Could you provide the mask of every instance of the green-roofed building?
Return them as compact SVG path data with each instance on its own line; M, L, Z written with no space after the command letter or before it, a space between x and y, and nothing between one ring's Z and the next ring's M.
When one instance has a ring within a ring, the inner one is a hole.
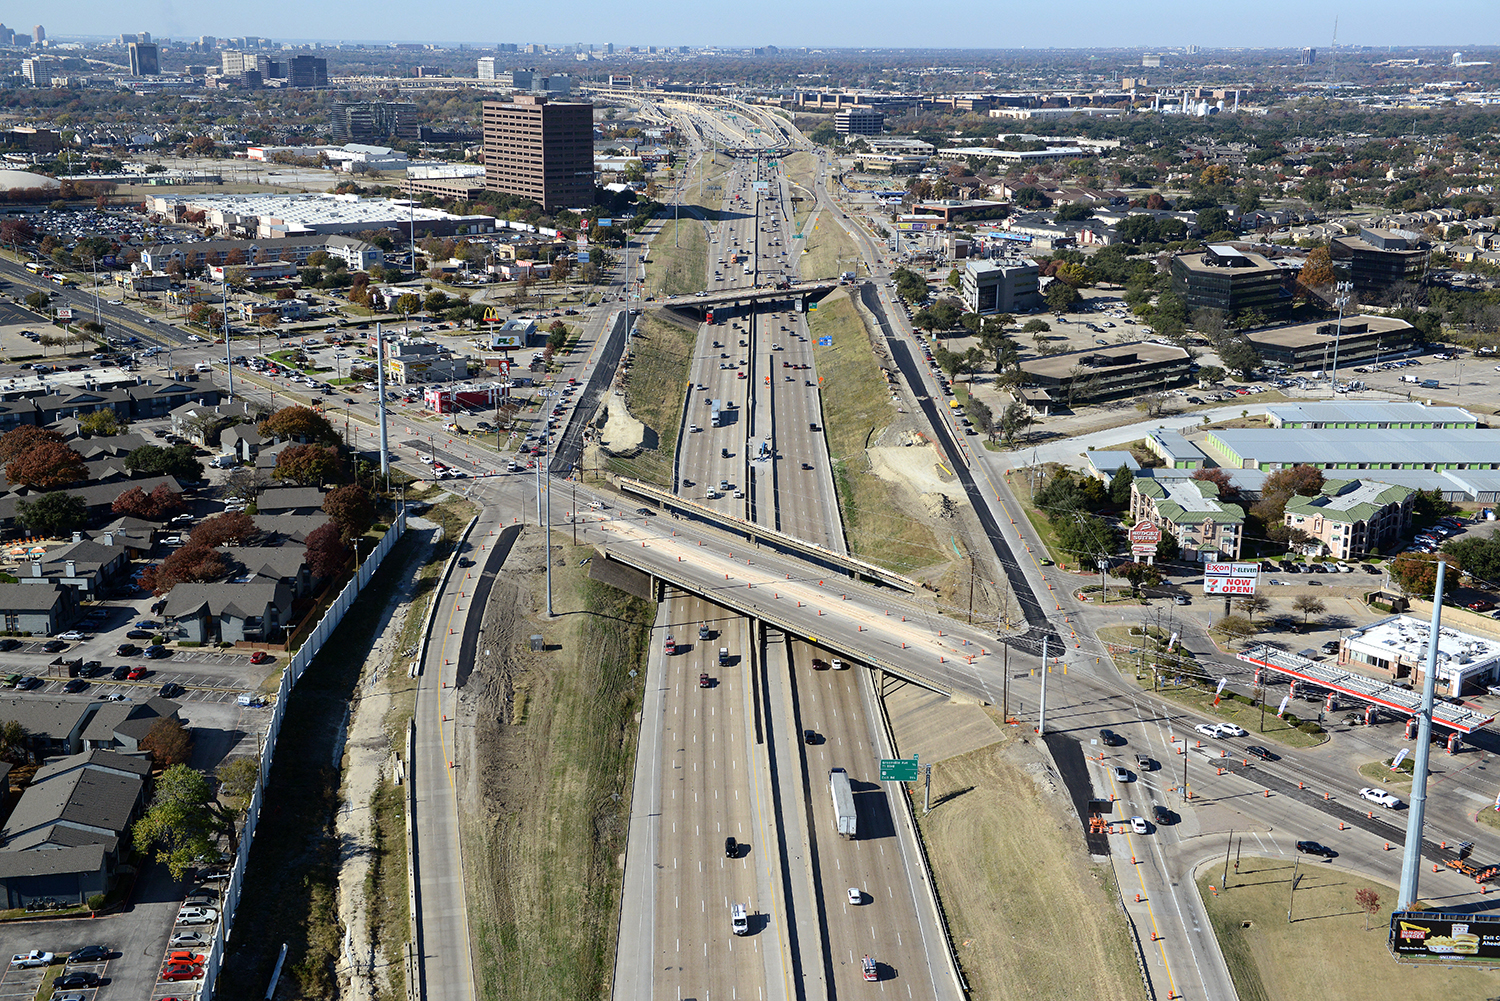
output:
M1350 480L1326 480L1319 495L1311 497L1293 496L1285 506L1285 526L1302 531L1322 545L1324 552L1338 559L1357 559L1374 550L1390 551L1411 522L1413 502L1417 492L1414 488L1375 481L1354 479Z
M1133 521L1149 521L1176 538L1183 558L1206 562L1238 559L1240 555L1245 511L1240 505L1220 500L1218 486L1209 480L1162 480L1138 477L1132 483L1131 510Z

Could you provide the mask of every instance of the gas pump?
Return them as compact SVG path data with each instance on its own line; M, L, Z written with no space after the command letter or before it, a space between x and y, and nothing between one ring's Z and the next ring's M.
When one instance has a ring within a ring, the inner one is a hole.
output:
M1255 687L1260 687L1262 683L1262 668L1258 667L1254 669L1253 678L1253 683Z
M1461 734L1456 731L1449 735L1447 739L1446 746L1447 753L1451 755L1458 753L1461 742Z
M1297 696L1297 682L1294 680L1289 683L1288 696L1294 700Z
M1324 708L1325 712L1332 712L1338 709L1337 699L1335 693L1330 693L1325 701Z
M1366 725L1374 725L1376 722L1376 707L1372 704L1366 707L1364 714L1364 720Z
M1415 739L1417 730L1417 719L1414 717L1408 719L1405 725L1404 735L1404 739L1409 740Z

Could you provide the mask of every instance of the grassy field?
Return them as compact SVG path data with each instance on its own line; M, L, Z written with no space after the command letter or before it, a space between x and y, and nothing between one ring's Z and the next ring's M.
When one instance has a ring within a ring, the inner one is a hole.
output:
M464 821L465 873L481 997L532 1001L609 996L622 877L620 863L625 847L641 685L647 646L655 606L588 579L579 561L592 552L588 546L574 547L561 534L553 539L554 553L561 548L567 566L554 569L559 618L546 624L548 642L560 648L545 655L545 671L528 671L524 698L518 695L506 727L504 760L516 777L507 774L505 795L485 805L490 817L471 816ZM519 641L526 634L543 624L521 621L514 632Z
M644 450L637 458L615 457L610 459L610 469L665 486L672 484L672 467L696 338L696 331L666 320L659 314L649 311L642 318L632 342L631 353L632 365L623 383L629 412L658 435L656 450Z
M1037 556L1054 558L1061 566L1066 566L1069 562L1070 553L1063 552L1054 530L1048 518L1037 509L1032 501L1030 477L1023 471L1010 479L1011 492L1039 538L1044 548ZM1036 477L1036 484L1039 488L1044 481L1043 471L1038 470Z
M1072 1001L1139 997L1142 990L1125 921L1120 911L1109 868L1090 865L1075 815L1062 816L1068 807L1059 800L1045 800L1028 774L1008 756L1006 743L996 743L965 755L941 761L932 771L932 811L918 822L930 855L954 944L974 997L994 1001L1021 999Z
M833 347L815 347L816 369L823 384L822 401L825 428L845 531L852 553L901 572L912 572L949 558L928 527L905 514L894 500L896 487L872 473L865 449L876 434L890 423L895 413L888 402L889 390L871 351L863 321L846 294L840 291L826 298L807 316L813 339L832 337Z
M1496 995L1497 978L1491 970L1394 963L1386 943L1391 911L1397 896L1395 889L1318 863L1300 865L1290 924L1287 919L1292 862L1242 857L1239 874L1231 874L1228 888L1216 897L1206 888L1222 879L1222 869L1212 867L1198 884L1241 1001L1404 1001L1416 997L1482 999ZM1356 889L1371 888L1381 897L1378 912L1368 918L1370 930L1365 932L1366 915L1354 901Z
M682 186L682 207L676 220L667 218L651 243L649 255L652 262L647 268L646 289L650 295L682 295L700 291L706 287L708 243L703 220L718 220L723 188L717 181L727 170L728 162L718 162L711 156L699 160Z
M860 258L859 252L844 230L828 211L820 214L812 230L804 232L803 248L806 252L801 258L799 274L805 279L821 280L835 278L843 270L855 270Z
M811 153L799 152L782 158L782 166L789 180L802 190L793 189L792 195L799 199L793 206L793 232L803 232L808 237L803 228L814 207L812 196L814 174L817 169L817 160Z
M1097 631L1100 642L1118 651L1111 655L1122 674L1133 675L1142 689L1189 707L1206 716L1235 724L1245 729L1253 739L1267 738L1289 746L1305 748L1319 745L1327 741L1327 734L1308 734L1274 714L1274 707L1252 706L1238 696L1226 695L1216 707L1212 680L1207 688L1201 688L1191 683L1189 676L1198 669L1190 657L1182 661L1182 684L1176 683L1177 669L1164 663L1160 672L1153 673L1149 665L1165 661L1164 644L1154 636L1145 639L1130 626L1109 626Z

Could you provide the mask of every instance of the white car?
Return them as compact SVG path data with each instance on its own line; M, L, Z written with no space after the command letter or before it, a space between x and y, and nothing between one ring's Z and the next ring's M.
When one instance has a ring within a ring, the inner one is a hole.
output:
M209 944L206 936L201 932L179 932L170 937L169 943L170 947L205 947Z
M1208 724L1197 724L1194 729L1198 734L1215 739L1220 739L1223 735L1220 731L1217 726Z
M84 634L75 630L71 630L57 635L57 638L70 641L80 641L84 639Z
M862 904L864 899L863 893L861 889L857 887L849 887L847 891L849 904L857 906Z
M1381 806L1387 809L1399 808L1402 804L1402 800L1390 793L1381 789L1370 787L1359 789L1359 796L1363 799Z
M37 950L33 950L26 953L14 955L11 961L12 966L24 968L33 967L42 967L50 965L54 959L54 953Z
M1148 829L1146 821L1141 816L1133 816L1129 819L1132 832L1136 834L1144 834L1148 833Z
M180 911L176 920L178 924L188 925L199 924L213 924L218 918L218 911L212 908L192 906L185 906Z
M1220 737L1242 737L1247 736L1247 731L1237 725L1230 723L1220 723L1216 725Z

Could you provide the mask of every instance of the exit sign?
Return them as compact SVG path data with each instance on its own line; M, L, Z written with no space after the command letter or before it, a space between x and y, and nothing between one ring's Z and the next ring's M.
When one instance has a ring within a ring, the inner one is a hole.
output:
M918 780L918 761L916 755L911 759L880 759L880 781L891 781L914 782Z

